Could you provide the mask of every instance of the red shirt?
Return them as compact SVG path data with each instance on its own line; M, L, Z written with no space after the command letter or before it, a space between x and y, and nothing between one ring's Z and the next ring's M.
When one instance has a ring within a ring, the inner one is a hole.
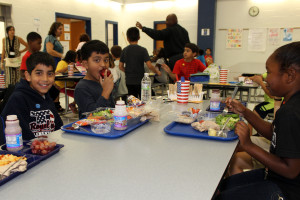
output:
M190 74L193 74L199 72L203 72L206 68L200 60L196 59L194 59L190 62L185 62L184 59L179 59L175 64L173 71L173 73L177 74L179 79L183 76L185 77L185 80L189 80L190 76Z
M28 58L31 54L28 50L22 58L21 67L20 65L20 70L25 70L26 72L27 69L26 62Z

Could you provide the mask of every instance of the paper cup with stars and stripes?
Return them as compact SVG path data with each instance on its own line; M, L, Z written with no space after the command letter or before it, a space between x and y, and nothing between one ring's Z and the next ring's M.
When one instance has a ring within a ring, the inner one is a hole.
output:
M177 102L180 103L188 103L189 93L189 91L190 81L177 81Z

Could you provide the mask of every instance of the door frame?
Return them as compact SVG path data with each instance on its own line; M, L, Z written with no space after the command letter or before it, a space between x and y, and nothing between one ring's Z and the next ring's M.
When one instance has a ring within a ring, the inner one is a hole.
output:
M91 18L89 17L85 17L76 15L72 15L68 14L55 12L55 21L57 17L58 18L62 18L73 19L82 20L86 22L85 29L86 32L90 37L92 40L91 27Z
M154 21L154 24L153 27L155 31L157 26L159 24L166 24L166 21ZM153 40L153 50L157 49L156 48L156 40Z
M115 21L105 20L105 39L107 46L108 44L108 24L113 24L113 45L118 45L118 22Z

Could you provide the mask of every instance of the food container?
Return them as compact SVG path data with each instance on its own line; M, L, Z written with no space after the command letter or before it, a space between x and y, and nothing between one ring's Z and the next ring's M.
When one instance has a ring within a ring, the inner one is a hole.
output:
M210 78L210 74L208 73L197 73L195 74L191 74L190 77L190 81L193 82L209 82Z
M103 134L107 133L111 131L111 123L110 123L106 121L98 121L100 122L95 122L91 124L91 129L93 133L99 134Z

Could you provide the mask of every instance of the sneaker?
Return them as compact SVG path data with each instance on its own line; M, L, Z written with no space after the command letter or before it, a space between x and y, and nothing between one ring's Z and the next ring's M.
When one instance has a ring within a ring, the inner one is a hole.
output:
M76 104L74 103L69 104L68 106L70 109L74 114L78 114L78 109L77 111Z

